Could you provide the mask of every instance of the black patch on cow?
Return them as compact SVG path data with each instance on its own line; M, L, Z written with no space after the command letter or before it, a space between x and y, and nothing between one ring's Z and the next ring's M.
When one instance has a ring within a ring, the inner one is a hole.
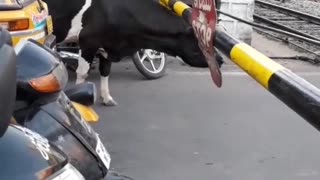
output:
M120 59L126 56L131 56L137 51L141 49L152 49L164 52L174 56L180 56L188 65L199 67L206 67L207 65L204 57L199 47L191 26L186 23L183 19L159 5L158 0L92 0L92 4L83 15L82 23L83 29L79 36L79 44L81 49L85 49L104 48L107 53L111 56ZM45 0L47 3L54 22L54 33L57 37L58 42L65 39L70 28L72 20L85 4L85 0L70 0L67 2L63 0Z
M67 36L69 29L70 31L72 19L75 17L85 4L85 0L70 0L66 1L56 0L42 0L47 3L49 10L50 15L52 16L54 33L57 38L57 42L60 42L64 40Z

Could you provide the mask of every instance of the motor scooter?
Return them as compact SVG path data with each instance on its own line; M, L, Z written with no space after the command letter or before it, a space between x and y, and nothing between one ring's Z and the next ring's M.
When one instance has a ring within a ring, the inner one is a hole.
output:
M100 179L106 176L110 167L111 158L108 152L99 137L99 136L87 122L88 119L97 119L97 115L92 108L88 107L94 103L96 99L95 86L93 83L85 83L73 86L65 90L68 80L68 75L64 64L56 53L48 47L43 46L35 40L30 39L21 42L16 45L15 50L17 57L17 85L15 107L13 115L17 124L36 132L40 134L66 154L70 163L82 174L85 179Z
M68 156L59 148L55 144L51 143L48 139L31 130L19 125L10 123L13 122L12 115L14 110L16 94L16 56L14 50L11 45L12 43L9 33L0 28L0 91L0 163L0 169L1 179L20 180L20 179L29 180L41 180L45 179L50 180L66 179L81 180L85 179L81 173L71 164Z

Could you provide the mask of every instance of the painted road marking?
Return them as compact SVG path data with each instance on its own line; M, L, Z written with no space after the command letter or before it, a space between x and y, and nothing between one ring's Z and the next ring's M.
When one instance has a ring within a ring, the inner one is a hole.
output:
M209 76L210 74L210 72L201 72L183 71L169 71L168 69L168 74L181 75L187 75L204 76ZM223 72L222 70L222 75L225 76L250 76L247 73L238 71L229 71ZM320 71L318 72L293 72L296 74L300 76L320 76Z

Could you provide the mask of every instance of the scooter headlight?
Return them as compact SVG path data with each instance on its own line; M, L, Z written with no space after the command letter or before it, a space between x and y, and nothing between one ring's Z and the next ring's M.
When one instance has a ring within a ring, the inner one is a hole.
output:
M82 175L75 167L70 164L67 164L65 167L49 177L48 180L85 180L85 179Z
M63 63L57 55L51 50L43 46L38 42L29 38L28 40L22 40L16 45L15 49L17 56L17 63L18 65L17 70L18 82L24 85L29 84L33 90L42 93L52 93L57 92L61 90L66 86L68 79L68 75L67 70Z

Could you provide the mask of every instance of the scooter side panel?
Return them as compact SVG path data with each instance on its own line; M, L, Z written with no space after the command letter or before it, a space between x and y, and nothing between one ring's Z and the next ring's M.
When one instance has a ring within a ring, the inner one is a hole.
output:
M110 155L105 148L97 134L94 130L84 119L76 109L71 102L64 92L60 92L60 93L55 103L51 103L41 107L44 110L52 116L63 124L69 131L73 133L88 150L96 157L97 157L97 161L100 165L102 171L103 171L105 175L110 167L111 160ZM68 117L70 121L68 123L59 117L60 112L64 112ZM51 111L56 107L57 111Z
M76 167L83 176L87 179L100 179L103 175L95 157L88 151L74 135L57 120L58 119L66 124L71 125L73 120L63 111L60 109L58 103L54 102L43 106L44 107L39 108L35 108L34 111L27 116L24 126L33 130L37 132L48 139L65 153L68 157L71 164ZM49 110L55 113L54 117L43 109Z
M49 148L47 143L39 143L39 138L36 134L31 132L27 130L23 127L14 125L10 125L7 130L5 134L0 139L0 175L1 179L20 180L20 179L29 180L40 179L44 177L54 173L60 169L67 164L67 160L64 154L61 154L61 151L56 151L55 147L50 144ZM43 170L47 169L47 171Z

